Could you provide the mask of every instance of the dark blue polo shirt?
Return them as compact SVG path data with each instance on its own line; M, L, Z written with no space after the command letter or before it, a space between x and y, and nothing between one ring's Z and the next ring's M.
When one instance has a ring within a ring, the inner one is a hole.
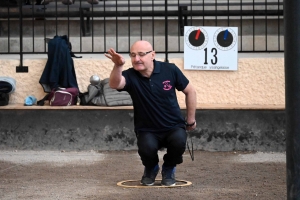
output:
M137 71L132 68L123 71L122 73L126 80L126 86L120 91L127 91L132 98L134 110L134 119L135 131L147 131L152 132L167 131L175 127L184 127L185 123L177 99L176 90L181 91L185 89L189 82L189 80L185 77L181 71L176 65L164 62L161 62L154 60L154 70L150 78L144 77Z

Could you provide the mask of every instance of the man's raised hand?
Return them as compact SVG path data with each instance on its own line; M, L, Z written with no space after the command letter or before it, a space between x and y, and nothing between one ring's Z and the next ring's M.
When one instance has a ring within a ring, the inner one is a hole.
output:
M125 60L124 60L123 56L117 53L116 52L113 48L111 48L107 51L108 52L104 54L106 57L112 60L113 63L114 61L115 66L123 66L125 64Z

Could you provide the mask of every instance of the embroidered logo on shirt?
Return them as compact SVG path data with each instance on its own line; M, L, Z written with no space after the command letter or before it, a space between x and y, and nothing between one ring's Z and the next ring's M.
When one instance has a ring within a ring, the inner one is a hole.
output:
M167 80L161 83L163 83L163 90L171 90L172 86L171 87L170 82L171 81Z

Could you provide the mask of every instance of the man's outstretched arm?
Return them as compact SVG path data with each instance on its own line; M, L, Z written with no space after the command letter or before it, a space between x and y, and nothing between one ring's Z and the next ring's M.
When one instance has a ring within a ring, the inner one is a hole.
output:
M123 89L126 83L125 77L123 76L122 75L123 67L125 63L123 56L115 52L115 50L111 48L111 49L107 50L109 51L104 55L108 58L114 63L114 66L111 72L109 82L109 86L114 89Z

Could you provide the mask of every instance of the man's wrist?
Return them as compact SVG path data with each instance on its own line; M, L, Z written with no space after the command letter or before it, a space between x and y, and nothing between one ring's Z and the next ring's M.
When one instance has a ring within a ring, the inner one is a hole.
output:
M119 68L124 66L124 64L119 65L115 64L114 67Z
M189 124L186 120L185 123L185 125L188 126L194 126L196 122L196 119L194 122Z

